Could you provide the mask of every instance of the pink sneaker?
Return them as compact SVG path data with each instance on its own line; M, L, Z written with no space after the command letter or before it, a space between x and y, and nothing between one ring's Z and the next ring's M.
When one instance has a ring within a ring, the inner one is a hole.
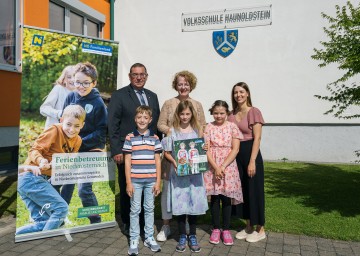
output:
M231 234L229 230L223 230L222 233L222 238L224 245L233 245L233 239Z
M219 229L213 229L210 237L209 242L213 244L218 244L220 242L220 238L221 232Z

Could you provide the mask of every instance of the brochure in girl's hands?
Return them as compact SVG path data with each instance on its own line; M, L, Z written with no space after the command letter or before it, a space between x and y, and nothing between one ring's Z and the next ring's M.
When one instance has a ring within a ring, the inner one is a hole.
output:
M208 164L206 152L203 148L204 144L204 138L195 138L197 139L179 140L174 142L174 146L175 158L177 165L177 176L183 176L197 174L204 172L208 170Z

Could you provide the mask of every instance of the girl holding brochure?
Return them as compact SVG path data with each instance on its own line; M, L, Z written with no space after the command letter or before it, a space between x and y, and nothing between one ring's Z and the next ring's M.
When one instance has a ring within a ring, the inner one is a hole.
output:
M175 159L176 154L173 149L174 141L181 140L193 139L201 137L202 135L201 127L196 117L196 113L192 103L186 100L179 103L175 111L173 119L173 126L170 130L169 134L162 140L165 158L171 163L170 178L169 186L167 190L168 194L166 205L167 211L177 216L180 238L177 246L176 247L176 251L181 252L185 251L187 241L192 252L200 252L201 248L198 244L196 236L196 229L197 215L204 215L208 209L205 187L202 174L191 175L187 176L178 176L176 172L177 168L177 163ZM186 216L188 219L190 230L189 236L186 235Z
M161 109L160 114L157 125L158 130L165 135L169 133L171 127L173 122L173 117L177 106L181 101L188 100L192 103L196 111L196 117L201 126L205 128L206 122L203 107L199 101L197 101L190 97L191 92L196 89L197 83L197 79L195 75L191 72L185 70L179 72L175 74L172 83L172 88L177 92L177 96L169 99L165 101ZM163 189L161 195L161 209L162 213L163 225L161 229L156 238L157 240L162 242L166 241L168 237L171 233L170 226L170 221L172 218L172 213L167 211L166 206L168 192L165 190L168 188L170 168L170 164L164 157L162 160L162 175Z

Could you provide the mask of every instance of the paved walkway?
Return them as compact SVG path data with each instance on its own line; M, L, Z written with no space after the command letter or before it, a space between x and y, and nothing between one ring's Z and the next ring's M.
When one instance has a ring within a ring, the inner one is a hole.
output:
M78 255L90 256L95 255L127 255L128 245L128 240L121 232L118 226L111 228L72 234L73 241L68 242L65 236L60 236L18 243L14 243L15 219L11 217L0 218L0 256L25 255L33 256ZM360 242L349 242L311 237L300 235L292 235L281 233L267 232L267 239L260 242L251 244L244 241L236 240L233 246L226 246L222 244L213 245L208 242L210 229L209 225L201 225L196 232L202 249L200 253L192 253L192 255L233 256L238 256L242 255L251 256L304 255L304 256L317 255L343 255L345 256L360 255ZM156 256L169 255L191 255L188 247L184 253L179 253L175 252L177 234L174 234L168 241L161 243L162 251L155 254ZM154 255L151 251L140 243L139 255ZM173 225L172 230L176 232L176 227ZM159 227L161 223L156 223Z

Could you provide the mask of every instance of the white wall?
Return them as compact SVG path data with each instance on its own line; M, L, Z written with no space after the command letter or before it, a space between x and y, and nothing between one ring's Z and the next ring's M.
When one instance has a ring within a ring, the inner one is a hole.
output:
M328 24L321 16L321 12L335 15L335 4L345 5L345 0L290 1L284 0L263 1L207 0L200 1L186 0L179 1L119 0L115 2L115 40L120 42L119 63L119 87L127 85L129 68L134 62L140 62L146 65L150 76L146 86L157 93L161 102L177 93L171 89L171 81L174 74L181 70L186 69L195 73L199 79L198 87L192 94L193 98L201 101L207 110L216 99L223 99L230 102L230 92L232 85L239 81L246 81L251 88L254 104L261 109L267 122L276 123L338 123L355 122L340 120L322 114L330 107L330 103L318 100L312 95L319 94L327 95L326 84L333 81L341 75L335 66L319 69L317 61L311 59L314 47L321 47L319 42L326 39L322 28ZM272 4L273 23L269 26L239 28L239 40L235 50L228 58L223 58L215 52L212 43L212 31L181 32L181 14L189 12L201 12L268 4ZM353 0L352 4L358 4L360 0Z
M325 126L327 125L315 126L312 125L308 126L264 126L262 136L261 150L264 159L269 160L279 160L286 158L290 161L315 162L351 163L355 163L355 160L360 160L355 154L354 150L360 150L360 145L359 140L360 130L360 126Z
M335 65L319 69L319 62L311 59L315 48L321 48L320 41L327 41L322 28L329 25L321 16L321 12L334 16L336 3L342 6L346 4L346 0L319 0L315 1L263 0L197 0L170 1L166 0L151 1L147 0L116 0L115 5L115 40L119 42L119 66L118 87L126 86L129 82L127 75L132 64L139 61L148 67L149 76L146 87L157 93L161 104L167 99L177 95L171 87L172 76L177 72L185 69L194 72L198 78L198 87L190 94L193 98L202 102L206 111L216 99L222 99L230 103L231 86L240 81L245 81L250 85L254 105L260 108L267 123L314 124L324 124L333 123L338 124L355 123L359 120L342 120L322 114L331 107L331 103L315 99L314 94L327 95L326 85L343 75ZM360 126L337 128L313 127L309 130L305 126L265 127L262 145L265 159L275 160L285 157L291 160L307 161L346 162L353 162L353 151L360 148ZM229 57L223 58L215 52L212 42L212 31L181 32L181 13L213 11L263 5L272 4L272 26L238 28L239 37L236 49ZM351 108L350 113L360 112L360 108ZM358 5L360 0L352 0L353 5ZM207 111L207 121L213 120ZM309 141L313 146L308 146L302 141ZM351 80L359 83L360 77ZM274 141L282 145L274 147ZM335 144L340 146L335 149ZM350 139L353 135L356 139Z

